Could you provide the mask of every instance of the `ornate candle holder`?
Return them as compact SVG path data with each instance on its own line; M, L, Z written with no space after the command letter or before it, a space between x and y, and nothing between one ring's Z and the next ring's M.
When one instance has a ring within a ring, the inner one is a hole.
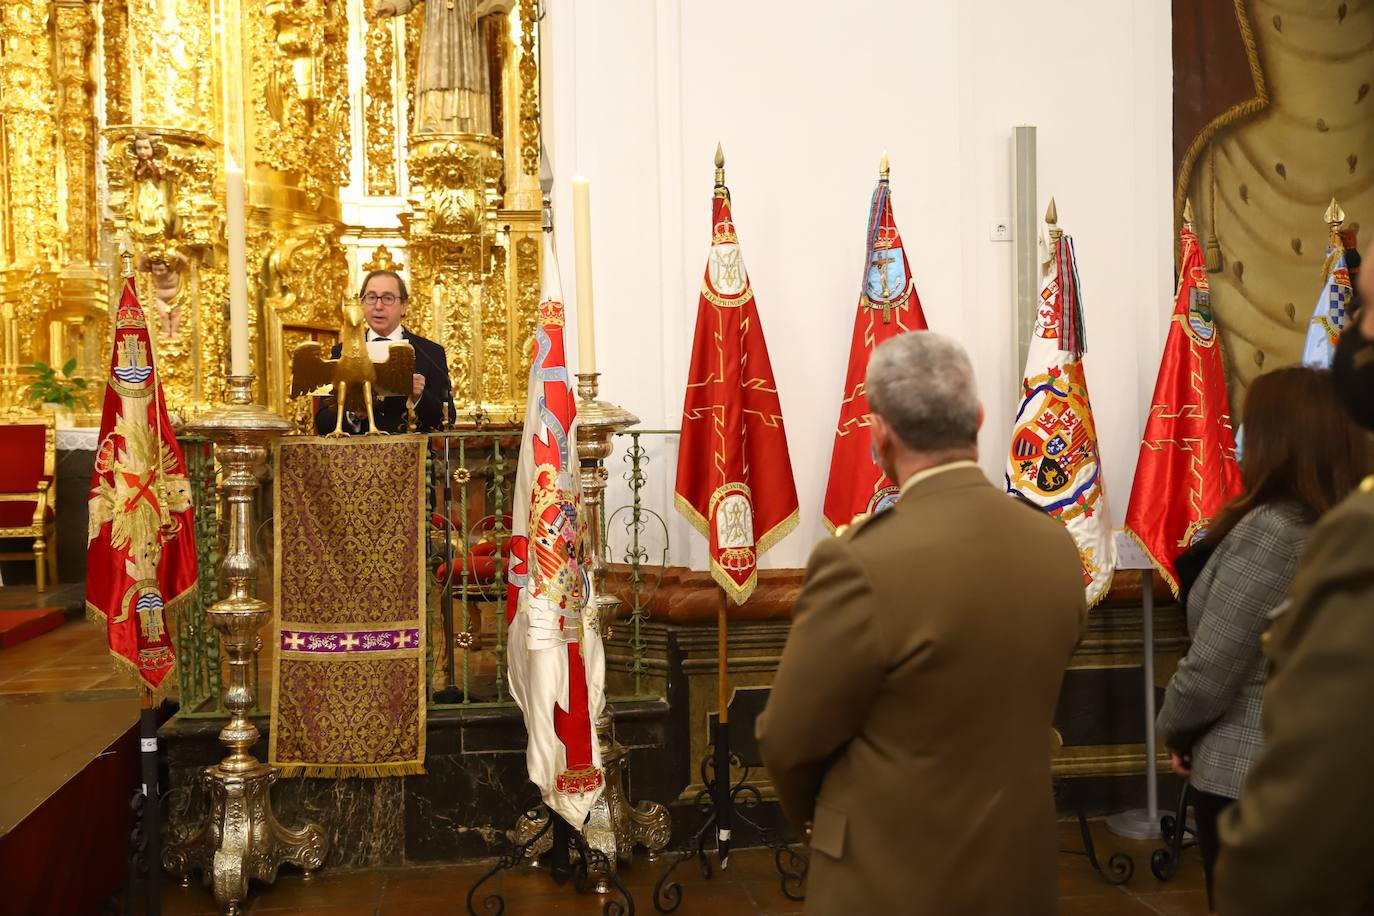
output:
M578 373L578 427L577 446L591 547L596 623L605 637L621 602L604 588L608 565L605 538L605 518L604 495L609 475L604 462L610 456L614 434L640 421L626 409L598 399L598 373ZM671 835L671 818L665 806L648 800L632 806L624 793L624 777L628 763L626 750L615 739L609 705L595 723L606 780L602 798L592 810L586 832L588 844L605 852L611 863L631 861L635 844L645 847L653 858L666 847ZM598 891L606 892L604 877L598 881Z
M261 645L258 634L271 615L271 605L255 596L259 565L253 549L253 499L271 442L293 428L291 422L251 401L254 376L229 376L227 402L189 424L189 431L214 441L223 470L229 511L227 549L222 566L223 579L228 583L228 595L206 611L208 621L219 631L231 673L222 700L231 717L218 736L229 752L221 762L202 771L199 782L210 795L211 808L206 820L172 837L164 851L163 868L182 877L199 868L206 883L213 883L214 896L226 916L238 914L252 878L272 884L282 863L294 863L309 873L323 865L329 844L324 828L311 822L294 831L278 824L273 811L270 790L280 771L254 758L250 751L261 735L247 714L256 702L250 671Z

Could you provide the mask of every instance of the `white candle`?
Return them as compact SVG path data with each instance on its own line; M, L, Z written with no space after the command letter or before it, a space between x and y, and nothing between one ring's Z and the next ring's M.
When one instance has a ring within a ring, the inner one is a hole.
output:
M247 283L244 173L231 162L226 167L227 213L227 233L231 362L230 375L244 376L252 373L249 346L249 317Z
M579 362L578 373L595 373L595 339L591 263L591 229L590 222L589 181L580 175L572 178L573 194L573 212L575 251L575 268L578 323Z

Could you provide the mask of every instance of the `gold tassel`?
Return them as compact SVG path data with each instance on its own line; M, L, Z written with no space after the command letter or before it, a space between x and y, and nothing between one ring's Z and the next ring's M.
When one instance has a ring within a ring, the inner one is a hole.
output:
M1207 273L1217 273L1223 270L1223 259L1218 237L1216 233L1217 216L1216 195L1215 146L1216 140L1214 137L1209 147L1209 220L1208 230L1204 245L1204 266Z

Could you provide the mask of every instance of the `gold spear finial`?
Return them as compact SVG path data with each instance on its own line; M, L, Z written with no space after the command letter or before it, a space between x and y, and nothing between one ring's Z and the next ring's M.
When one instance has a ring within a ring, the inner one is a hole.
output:
M1183 219L1183 223L1188 229L1193 229L1193 211L1190 197L1186 198L1182 215Z
M1331 226L1333 230L1338 229L1345 219L1345 213L1333 196L1324 215L1324 220Z
M1057 240L1062 236L1063 232L1058 226L1058 221L1057 206L1054 198L1051 197L1045 216L1045 220L1049 228L1049 235L1052 240Z
M722 145L718 142L717 148L714 159L715 167L715 182L717 186L723 186L725 182L724 173L725 157L724 157Z
M131 254L121 241L118 248L118 252L121 262L121 277L127 279L134 276L133 261L132 252Z
M880 180L888 181L890 173L890 163L887 151L885 149L880 156Z

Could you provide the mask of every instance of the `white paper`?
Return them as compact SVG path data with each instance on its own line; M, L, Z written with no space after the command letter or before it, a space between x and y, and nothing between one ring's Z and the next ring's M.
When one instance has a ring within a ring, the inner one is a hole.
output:
M1118 556L1117 569L1126 569L1153 570L1154 567L1139 544L1123 530L1117 530L1115 536Z

